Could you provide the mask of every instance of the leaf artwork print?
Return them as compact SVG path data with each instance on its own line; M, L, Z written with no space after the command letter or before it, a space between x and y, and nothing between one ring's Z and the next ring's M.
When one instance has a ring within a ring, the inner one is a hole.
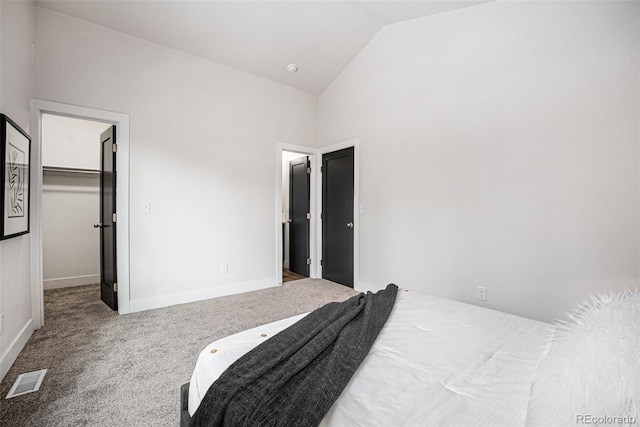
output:
M8 143L7 158L7 177L8 203L8 218L24 217L24 186L25 182L24 178L25 170L25 153L10 143Z

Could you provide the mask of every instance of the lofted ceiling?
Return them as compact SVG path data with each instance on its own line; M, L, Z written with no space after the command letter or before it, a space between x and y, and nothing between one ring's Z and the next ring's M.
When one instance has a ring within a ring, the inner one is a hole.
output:
M475 5L486 1L431 0L413 1L223 1L160 0L152 1L94 0L88 1L38 0L36 6L64 14L195 55L317 95L321 94L384 25ZM297 63L299 71L293 75L285 69L289 63Z

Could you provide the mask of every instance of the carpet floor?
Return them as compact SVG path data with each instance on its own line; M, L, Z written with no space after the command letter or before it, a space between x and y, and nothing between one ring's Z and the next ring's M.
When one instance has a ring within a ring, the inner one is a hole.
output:
M179 388L189 380L199 353L208 344L225 336L266 323L312 310L332 301L344 300L358 293L352 289L320 279L303 279L272 288L193 303L119 316L101 302L99 286L93 285L45 291L45 326L35 332L0 385L0 424L4 426L179 426ZM4 399L20 373L49 369L39 391L8 399Z

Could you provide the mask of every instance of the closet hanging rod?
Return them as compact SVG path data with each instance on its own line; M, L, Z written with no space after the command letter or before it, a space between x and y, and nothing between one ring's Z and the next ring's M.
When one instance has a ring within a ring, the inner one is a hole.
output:
M65 167L43 166L43 172L58 173L62 173L85 174L100 174L100 170L93 169L73 168Z

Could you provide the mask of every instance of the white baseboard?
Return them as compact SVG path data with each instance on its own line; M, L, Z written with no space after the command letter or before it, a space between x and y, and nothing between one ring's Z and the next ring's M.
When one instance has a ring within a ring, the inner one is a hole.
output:
M30 338L34 331L34 323L32 318L27 323L9 346L0 360L0 381L2 381L9 370Z
M89 284L93 284L100 283L100 275L99 274L95 275L90 275L70 277L53 279L49 279L43 280L44 290L56 289L60 288L80 286Z
M142 311L204 300L224 296L242 293L271 287L280 286L275 278L269 279L263 279L252 281L228 284L180 293L140 299L130 301L129 309L129 313Z
M288 260L284 260L283 263L283 267L289 269L290 265L290 261Z

